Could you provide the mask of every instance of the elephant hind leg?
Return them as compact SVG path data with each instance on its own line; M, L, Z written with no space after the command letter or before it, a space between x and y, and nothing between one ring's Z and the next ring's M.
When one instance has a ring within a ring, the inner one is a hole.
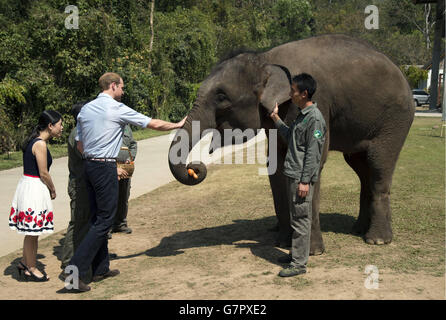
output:
M371 144L366 152L347 156L346 160L359 175L361 182L361 191L360 214L354 228L359 233L364 234L365 241L370 244L386 244L391 242L393 237L391 223L390 190L394 168L401 148L391 147L391 144Z
M366 151L352 154L344 154L344 158L347 163L355 172L359 178L361 183L360 200L360 208L358 218L352 228L352 233L358 235L364 235L369 230L370 224L370 204L372 196L370 187L369 183L370 177L370 170L367 163L367 154Z

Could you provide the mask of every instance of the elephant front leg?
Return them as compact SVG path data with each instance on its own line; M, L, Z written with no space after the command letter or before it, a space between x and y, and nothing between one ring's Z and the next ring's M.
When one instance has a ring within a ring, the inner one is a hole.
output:
M274 174L269 176L270 184L273 196L274 204L278 225L278 236L276 245L283 248L291 246L291 242L292 230L290 225L288 200L286 190L286 177L278 171Z

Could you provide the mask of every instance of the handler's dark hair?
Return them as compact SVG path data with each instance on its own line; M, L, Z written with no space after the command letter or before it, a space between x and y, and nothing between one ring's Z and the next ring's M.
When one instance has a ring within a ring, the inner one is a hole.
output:
M310 75L306 73L302 73L293 77L292 82L295 83L300 92L304 92L306 90L308 94L308 99L310 99L310 101L312 97L316 91L317 87L317 83L315 79Z
M50 123L54 125L62 119L62 115L58 112L53 110L44 110L41 114L39 118L38 123L34 128L31 134L24 141L21 148L24 153L29 143L40 135L40 132L46 129Z
M74 104L71 109L71 114L74 118L75 120L76 125L77 123L77 117L79 113L80 112L82 107L87 103L89 102L87 101L82 101Z

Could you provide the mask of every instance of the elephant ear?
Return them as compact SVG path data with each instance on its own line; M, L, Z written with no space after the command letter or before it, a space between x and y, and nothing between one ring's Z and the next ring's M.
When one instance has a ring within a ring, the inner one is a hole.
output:
M264 72L263 89L261 93L260 99L260 103L268 110L268 114L272 112L275 106L276 101L279 105L291 99L289 95L291 82L291 75L289 71L286 67L279 65L266 65L264 68Z

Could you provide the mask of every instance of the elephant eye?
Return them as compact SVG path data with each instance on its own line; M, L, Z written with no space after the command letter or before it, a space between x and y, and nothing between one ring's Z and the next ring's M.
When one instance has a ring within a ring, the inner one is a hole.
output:
M217 99L219 102L223 102L223 101L227 100L227 99L226 95L222 93L218 93L217 95Z

